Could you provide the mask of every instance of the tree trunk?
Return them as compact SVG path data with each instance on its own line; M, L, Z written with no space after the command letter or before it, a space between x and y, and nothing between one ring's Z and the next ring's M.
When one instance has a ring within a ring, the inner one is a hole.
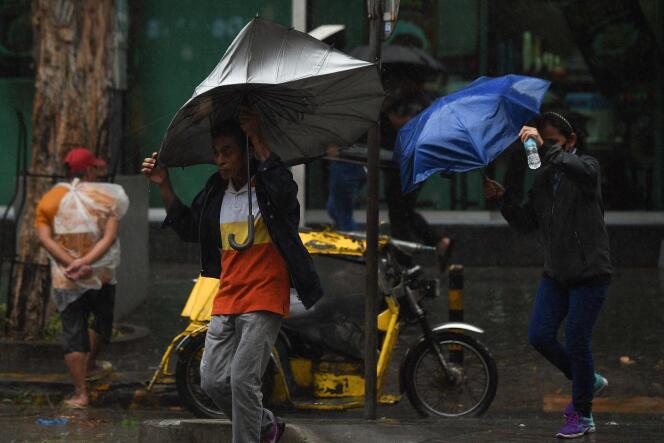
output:
M34 0L32 5L36 67L35 92L32 115L32 160L27 183L25 211L17 222L19 226L19 253L14 275L14 289L8 302L9 334L14 337L28 339L39 337L46 319L49 303L49 273L47 256L39 244L33 228L35 206L40 198L53 185L53 180L35 175L63 175L63 158L72 147L86 146L102 158L108 157L107 128L112 70L113 35L115 20L113 0Z

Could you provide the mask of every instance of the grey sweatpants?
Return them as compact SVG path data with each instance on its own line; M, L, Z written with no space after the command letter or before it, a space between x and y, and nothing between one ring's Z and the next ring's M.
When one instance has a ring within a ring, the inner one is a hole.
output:
M270 361L270 355L280 328L282 316L266 311L257 311L243 314L212 316L207 333L204 351L200 367L202 389L232 421L233 443L259 443L261 439L271 428L274 418L273 414L262 406L261 379Z

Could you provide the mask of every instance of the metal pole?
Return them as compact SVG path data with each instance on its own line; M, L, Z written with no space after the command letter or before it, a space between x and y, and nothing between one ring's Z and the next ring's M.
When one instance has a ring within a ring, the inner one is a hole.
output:
M376 420L377 388L377 307L378 289L377 285L378 271L378 219L379 151L380 135L378 129L378 122L368 132L367 208L366 229L366 289L365 314L365 419ZM371 60L379 64L380 60L382 25L382 8L379 0L367 0L368 17L370 22L370 34L369 43Z

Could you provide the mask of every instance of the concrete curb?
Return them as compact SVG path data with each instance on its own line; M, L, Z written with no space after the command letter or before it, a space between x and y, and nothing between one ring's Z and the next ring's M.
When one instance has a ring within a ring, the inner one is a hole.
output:
M116 405L131 409L145 407L153 408L186 409L182 405L174 385L158 385L153 392L147 393L145 386L152 372L114 372L109 377L88 383L93 407ZM61 401L64 397L72 392L73 387L67 373L39 374L0 373L0 400L7 402L15 402L33 404L38 404Z
M17 372L24 371L22 365L47 367L57 361L61 366L63 355L62 344L60 339L49 341L37 340L31 341L11 340L0 337L0 354L3 358L2 371L6 372L13 371ZM145 346L144 341L151 333L150 329L144 326L125 323L115 323L114 328L123 330L125 334L111 339L111 343L105 347L104 352L107 355L123 354L128 352L139 351Z
M138 443L150 443L154 442L169 443L189 442L194 443L214 443L222 441L231 441L231 422L227 420L185 419L168 419L166 420L150 420L142 422L139 432ZM317 437L305 427L288 423L279 443L329 443Z

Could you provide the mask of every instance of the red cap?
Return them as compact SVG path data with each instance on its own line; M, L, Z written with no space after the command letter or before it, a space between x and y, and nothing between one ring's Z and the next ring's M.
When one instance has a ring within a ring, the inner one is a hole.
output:
M107 164L104 160L96 158L90 150L82 147L72 149L68 152L64 160L64 161L69 167L70 172L75 174L83 171L89 167L94 166L102 166Z

